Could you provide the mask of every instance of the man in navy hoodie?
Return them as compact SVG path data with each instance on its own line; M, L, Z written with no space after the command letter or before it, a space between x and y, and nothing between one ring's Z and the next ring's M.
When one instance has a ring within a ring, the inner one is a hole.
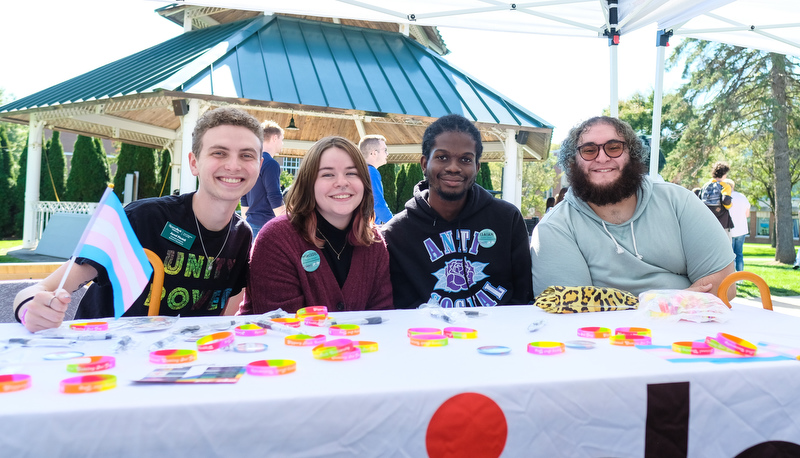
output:
M480 132L470 121L459 115L452 114L440 118L426 129L423 137L420 163L426 179L416 185L413 198L406 203L405 208L384 227L383 233L390 255L390 270L395 308L414 308L425 302L436 302L445 307L472 307L530 303L533 298L527 230L519 210L511 204L495 198L475 183L482 151Z

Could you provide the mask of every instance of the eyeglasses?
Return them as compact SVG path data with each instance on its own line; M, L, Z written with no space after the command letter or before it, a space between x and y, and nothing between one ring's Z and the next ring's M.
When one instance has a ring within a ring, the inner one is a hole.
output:
M600 145L593 143L588 143L578 146L577 149L583 159L587 161L594 160L598 155L601 147L603 149L606 155L610 158L616 158L621 156L627 143L619 140L610 140L605 143Z

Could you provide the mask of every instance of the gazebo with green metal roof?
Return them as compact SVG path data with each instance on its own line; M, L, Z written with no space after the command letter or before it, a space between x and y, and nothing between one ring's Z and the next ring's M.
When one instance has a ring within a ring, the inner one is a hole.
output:
M180 182L181 193L194 190L195 182L188 167L180 167L190 150L192 129L203 111L224 105L241 107L261 120L271 119L285 126L293 119L299 130L286 131L283 156L301 156L319 137L337 134L357 142L365 134L380 134L386 136L392 162L418 162L423 130L438 117L455 112L473 120L482 133L484 144L483 161L505 161L503 198L520 206L522 160L541 160L547 157L553 126L449 64L443 57L404 33L286 16L206 8L206 17L215 18L207 28L193 30L155 46L0 107L1 121L30 124L23 244L30 249L37 244L34 221L38 202L42 131L44 127L170 150L173 158L173 182ZM197 24L198 7L176 6L158 10L175 21L176 7L181 18Z

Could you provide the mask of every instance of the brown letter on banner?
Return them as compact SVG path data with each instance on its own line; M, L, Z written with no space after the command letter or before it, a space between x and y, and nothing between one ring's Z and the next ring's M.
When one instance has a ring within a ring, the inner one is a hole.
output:
M688 451L688 441L690 402L689 382L682 382L678 383L649 384L647 392L647 411L645 435L645 458L686 458Z

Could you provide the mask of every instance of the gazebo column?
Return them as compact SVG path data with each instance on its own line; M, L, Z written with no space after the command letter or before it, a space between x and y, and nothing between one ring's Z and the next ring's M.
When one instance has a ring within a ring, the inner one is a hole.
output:
M200 101L195 99L188 99L189 110L187 114L183 116L182 123L182 134L181 141L176 143L176 151L175 162L180 169L180 194L197 191L196 182L196 178L192 175L191 170L188 164L188 155L192 150L192 133L199 117L200 109Z
M23 234L23 248L30 249L35 248L37 243L36 224L37 206L39 199L42 145L44 121L38 120L36 114L34 113L30 115L29 128L28 151L26 174L25 204L24 211Z
M506 138L504 143L505 149L505 156L503 180L502 187L503 191L502 195L504 200L513 204L519 208L521 207L521 192L522 170L522 153L516 141L516 132L512 129L506 129Z

